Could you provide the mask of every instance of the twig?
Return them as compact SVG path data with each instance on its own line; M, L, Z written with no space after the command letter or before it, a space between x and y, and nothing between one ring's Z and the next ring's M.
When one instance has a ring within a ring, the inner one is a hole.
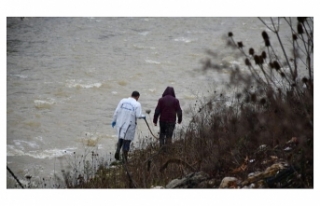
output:
M18 183L21 188L25 188L24 187L19 180L14 174L8 166L7 165L7 169L9 172L14 178Z
M190 165L184 161L180 159L170 159L160 168L160 172L161 172L165 169L166 169L169 163L174 163L180 165L182 165L186 167L192 171L195 172L196 170Z
M123 164L127 174L128 178L130 182L130 186L134 188L138 188L137 187L133 180L127 167L127 163L128 162L124 161L124 164Z

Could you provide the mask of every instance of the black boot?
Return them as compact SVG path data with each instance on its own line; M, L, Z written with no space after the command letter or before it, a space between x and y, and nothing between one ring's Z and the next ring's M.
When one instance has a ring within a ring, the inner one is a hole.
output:
M119 153L121 152L117 150L115 154L115 159L118 160L119 160L120 156Z
M160 147L164 146L164 138L162 137L159 138L160 142Z
M115 155L115 159L118 160L120 159L120 150L123 144L123 139L119 139L117 145L117 147Z

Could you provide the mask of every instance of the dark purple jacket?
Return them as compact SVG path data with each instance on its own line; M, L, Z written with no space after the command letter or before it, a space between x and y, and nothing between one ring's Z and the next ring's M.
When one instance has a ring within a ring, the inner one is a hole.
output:
M176 116L178 116L178 123L181 123L182 119L182 111L180 106L179 101L175 96L174 88L172 87L167 87L164 92L162 96L163 97L158 100L158 103L155 110L153 121L154 124L157 124L158 118L160 114L160 122L164 122L175 123L176 121Z

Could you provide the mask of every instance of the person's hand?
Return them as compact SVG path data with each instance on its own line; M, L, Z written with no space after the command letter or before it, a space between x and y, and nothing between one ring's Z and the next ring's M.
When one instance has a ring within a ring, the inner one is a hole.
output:
M111 125L112 125L113 129L116 124L116 121L113 121Z

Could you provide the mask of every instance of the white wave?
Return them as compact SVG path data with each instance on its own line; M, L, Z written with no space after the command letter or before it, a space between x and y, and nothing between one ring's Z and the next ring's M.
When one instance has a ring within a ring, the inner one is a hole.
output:
M34 138L38 140L42 142L43 142L43 137L42 136L38 136Z
M21 149L24 149L26 145L27 146L30 148L39 149L40 147L38 144L32 141L17 140L13 140L14 144Z
M31 151L25 154L29 156L30 156L34 158L41 159L46 159L44 158L52 159L56 157L59 157L72 154L76 148L67 148L64 150L59 149L55 149L40 151Z
M22 75L18 74L16 75L12 75L20 78L24 78L22 79L27 78L29 77L26 75Z
M53 149L41 150L35 150L26 152L22 150L18 149L17 149L12 145L7 145L7 156L29 156L33 158L40 159L47 159L45 158L52 159L57 157L61 157L67 155L73 154L73 153L76 149L77 148L73 148L57 149L58 148Z
M98 82L97 83L93 83L85 84L81 83L81 81L71 80L69 80L66 85L68 86L66 87L73 88L84 88L86 89L95 88L93 87L98 88L102 86L102 83Z
M153 89L149 89L150 92L154 93L156 90L157 89L151 88Z
M7 156L23 156L24 154L25 153L21 150L17 149L15 149L13 145L7 145Z
M160 62L152 60L145 60L146 63L155 64L162 64Z
M55 100L53 99L49 99L45 100L34 100L35 107L39 109L44 108L51 108L51 106L55 104Z
M184 37L177 37L179 38L175 38L174 41L182 42L189 43L195 41Z
M184 94L184 98L187 99L192 100L197 99L197 96L196 95L188 94Z
M138 33L143 36L147 36L149 33L150 32L146 31L144 32Z

